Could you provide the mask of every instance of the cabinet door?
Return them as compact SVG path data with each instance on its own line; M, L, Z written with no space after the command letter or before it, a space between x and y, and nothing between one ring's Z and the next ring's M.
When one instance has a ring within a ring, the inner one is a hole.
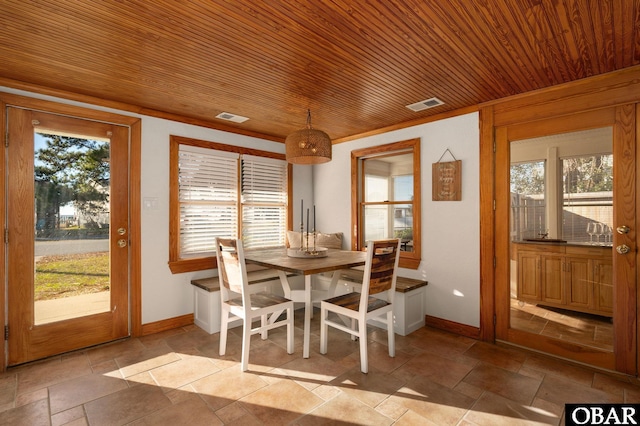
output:
M563 273L563 266L564 258L561 256L555 256L543 255L541 256L542 270L542 300L548 302L556 304L565 304L565 295Z
M594 295L595 309L604 315L610 316L613 312L613 273L612 260L598 260L594 262Z
M524 300L537 301L541 300L540 283L540 256L536 254L528 252L518 252L518 286L518 300Z
M567 288L567 304L571 307L586 309L594 309L594 292L593 277L591 273L592 262L589 258L567 257L565 269Z

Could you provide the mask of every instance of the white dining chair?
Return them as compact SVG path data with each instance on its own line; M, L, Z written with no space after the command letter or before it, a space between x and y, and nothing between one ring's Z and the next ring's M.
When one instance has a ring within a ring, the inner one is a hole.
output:
M230 239L216 238L216 252L221 294L221 319L219 356L225 355L229 322L238 319L243 320L241 367L243 372L248 370L248 363L251 335L260 334L266 340L268 330L283 326L287 326L287 352L292 355L294 348L294 304L291 300L269 292L256 292L250 293L242 241L238 239ZM286 311L286 319L278 319L283 311ZM254 320L260 320L260 326L254 326Z
M396 239L368 242L367 247L367 254L361 292L353 292L321 301L320 354L327 354L328 328L330 326L348 333L359 339L361 372L368 373L367 334L367 320L386 314L389 354L390 358L395 356L395 335L393 321L393 307L400 250L400 240ZM343 316L351 320L351 328L339 320L327 319L330 312Z

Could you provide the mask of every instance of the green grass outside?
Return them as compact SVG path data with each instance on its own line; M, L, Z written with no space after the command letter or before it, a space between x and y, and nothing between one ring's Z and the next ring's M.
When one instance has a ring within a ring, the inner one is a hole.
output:
M109 253L86 253L84 254L53 256L42 256L36 263L35 286L35 300L40 301L105 291L109 291Z

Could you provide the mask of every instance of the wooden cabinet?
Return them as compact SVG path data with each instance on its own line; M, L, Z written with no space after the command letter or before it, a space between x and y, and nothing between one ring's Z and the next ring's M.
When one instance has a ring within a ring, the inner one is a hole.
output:
M565 304L566 298L566 288L564 277L564 257L557 255L541 255L541 262L542 268L541 273L542 301L546 303L557 304Z
M517 259L518 265L518 273L517 292L519 300L534 301L538 301L542 300L541 296L540 273L540 255L534 252L524 251L518 251Z
M613 275L613 267L611 258L607 260L604 259L600 260L594 260L594 302L596 311L605 312L607 316L611 316L613 312L613 283L612 279Z
M594 280L591 271L592 267L592 260L585 257L581 257L567 256L564 261L565 271L565 282L567 298L566 304L577 310L585 310L594 309Z
M516 243L515 247L517 252L517 298L522 301L605 316L612 316L613 308L612 263L610 247L568 245L548 243L533 244L529 243Z

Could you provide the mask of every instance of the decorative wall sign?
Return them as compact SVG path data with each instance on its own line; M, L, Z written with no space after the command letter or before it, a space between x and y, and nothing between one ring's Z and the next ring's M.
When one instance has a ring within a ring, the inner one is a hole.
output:
M436 163L432 163L432 201L461 201L461 160L456 160L452 153L447 149ZM450 162L440 162L447 152L453 157L454 161Z

